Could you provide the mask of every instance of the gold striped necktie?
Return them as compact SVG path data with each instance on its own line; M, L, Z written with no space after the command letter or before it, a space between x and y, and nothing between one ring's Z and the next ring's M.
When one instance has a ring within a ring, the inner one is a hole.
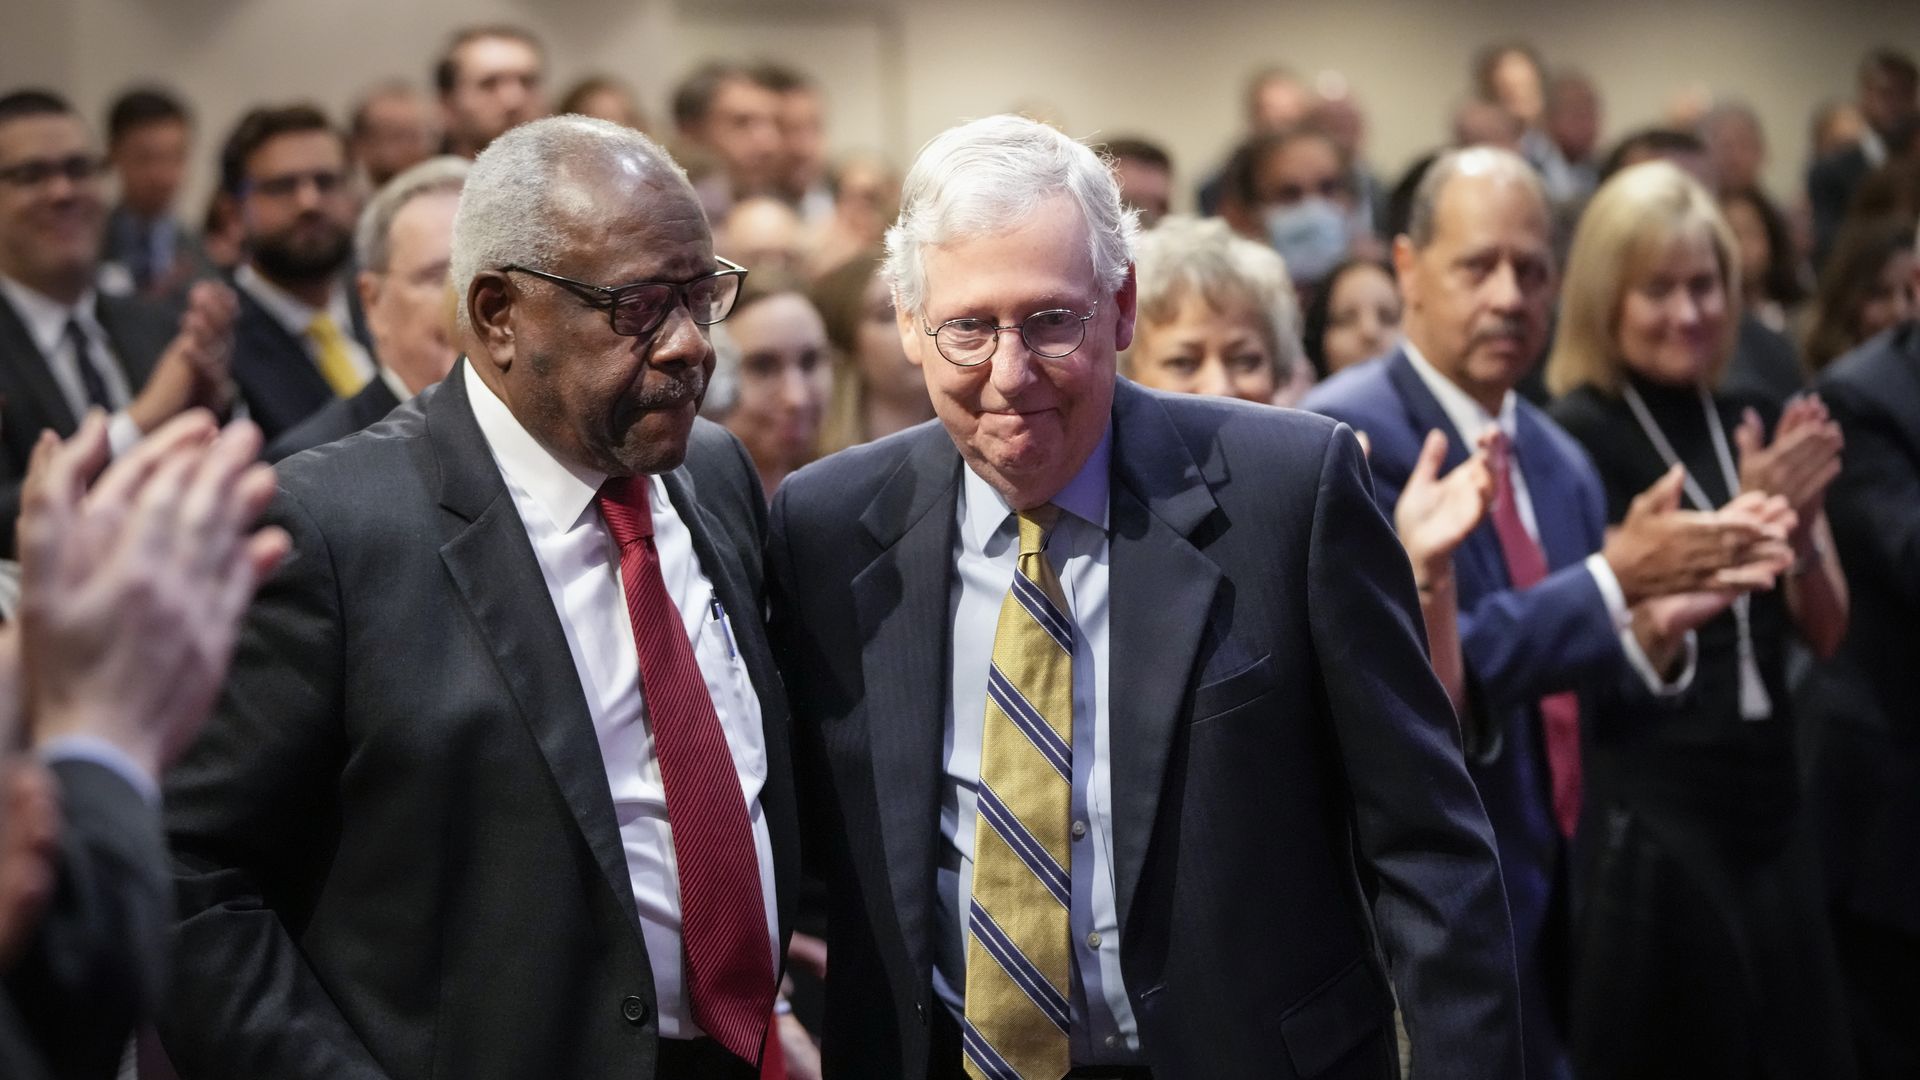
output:
M366 381L352 361L346 340L338 326L328 313L321 311L314 316L305 333L314 350L318 369L338 398L350 398L364 387Z
M1072 699L1071 660L1074 632L1058 577L1044 555L1047 536L1059 516L1058 507L1048 504L1019 514L1019 558L1011 589L1001 608L993 647L981 756L966 969L963 1041L966 1072L977 1080L1058 1080L1070 1069L1070 871L1069 828L1072 782Z

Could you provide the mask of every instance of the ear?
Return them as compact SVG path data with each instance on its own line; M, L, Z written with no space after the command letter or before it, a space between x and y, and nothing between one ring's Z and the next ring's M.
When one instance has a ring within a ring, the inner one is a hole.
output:
M893 293L893 305L896 317L896 325L902 341L903 349L909 361L915 365L924 368L921 349L933 346L932 339L921 330L919 315L908 311L901 305L897 289Z
M1393 239L1392 258L1397 284L1401 297L1403 310L1415 307L1417 302L1418 282L1416 273L1419 253L1407 235L1402 234Z
M1116 351L1125 351L1131 346L1135 335L1137 308L1137 281L1135 264L1129 262L1123 284L1115 294L1114 301L1117 316L1115 330Z
M515 337L511 319L515 297L506 275L496 271L483 271L475 276L467 289L466 308L473 338L483 353L496 369L503 373L510 369L515 355Z
M223 191L216 196L216 201L220 204L223 215L227 221L237 223L242 227L242 235L246 233L246 224L243 216L244 204L233 194Z
M384 275L367 270L359 270L355 276L355 284L362 310L372 310L376 305Z

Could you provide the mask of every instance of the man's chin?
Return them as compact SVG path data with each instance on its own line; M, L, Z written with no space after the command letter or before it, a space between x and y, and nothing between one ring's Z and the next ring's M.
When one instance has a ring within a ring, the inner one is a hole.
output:
M684 463L696 412L692 401L671 408L647 410L639 414L627 428L623 439L615 449L613 457L628 474L656 473L671 471Z

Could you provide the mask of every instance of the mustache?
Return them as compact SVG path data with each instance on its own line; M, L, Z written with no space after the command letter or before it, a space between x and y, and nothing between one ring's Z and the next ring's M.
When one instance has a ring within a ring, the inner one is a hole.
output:
M649 385L643 382L638 393L629 398L630 405L637 409L672 408L691 401L697 402L703 396L706 389L706 378L703 371L696 367L690 368L680 377L662 379Z
M1504 338L1525 341L1527 334L1527 327L1524 320L1503 318L1477 329L1471 336L1470 345L1477 345L1487 341Z

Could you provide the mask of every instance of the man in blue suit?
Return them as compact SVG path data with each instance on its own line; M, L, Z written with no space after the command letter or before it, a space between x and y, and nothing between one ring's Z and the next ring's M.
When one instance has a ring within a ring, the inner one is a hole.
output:
M1542 351L1555 284L1547 203L1533 170L1510 152L1481 148L1442 155L1418 188L1407 234L1396 239L1394 257L1405 300L1405 343L1391 354L1344 371L1311 392L1302 407L1346 422L1369 435L1375 497L1389 517L1429 431L1441 430L1449 440L1447 468L1462 462L1485 430L1495 428L1495 505L1455 555L1460 637L1469 690L1466 723L1469 764L1495 829L1515 935L1528 1077L1568 1077L1564 1027L1569 852L1581 809L1580 714L1598 695L1631 694L1653 698L1681 694L1691 681L1694 649L1688 617L1702 606L1662 599L1748 582L1747 566L1766 543L1765 530L1748 518L1677 511L1680 474L1671 474L1641 497L1619 530L1606 537L1602 482L1582 449L1544 414L1513 392Z

